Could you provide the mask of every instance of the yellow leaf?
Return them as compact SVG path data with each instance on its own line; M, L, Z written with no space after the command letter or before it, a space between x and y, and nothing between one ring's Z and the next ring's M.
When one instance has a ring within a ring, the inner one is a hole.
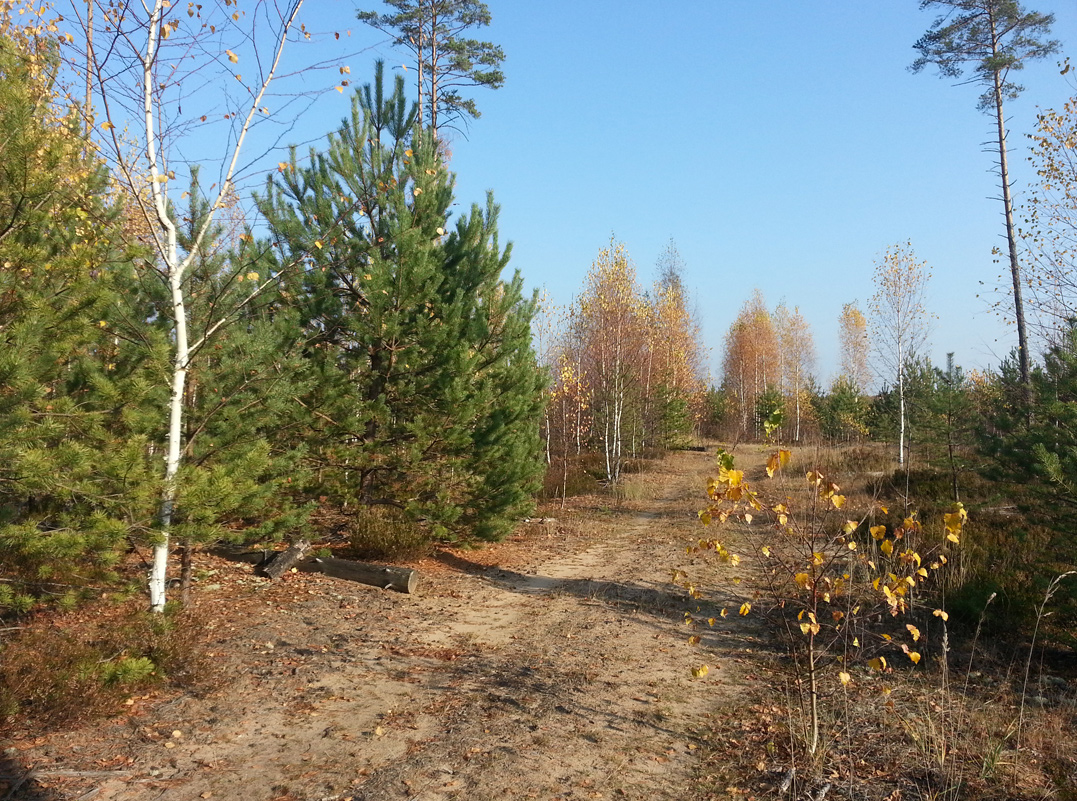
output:
M767 546L763 546L761 549L762 554L767 557L769 557L771 553L770 548Z
M802 589L807 589L811 583L810 576L806 573L799 573L794 576L794 582Z
M102 321L99 321L98 325L103 328L107 326L107 322L105 320L101 320Z
M688 643L691 645L696 645L701 641L701 637L698 635L694 635L689 638Z
M323 244L321 240L316 240L314 243L315 247L319 249L323 249Z
M846 498L844 495L837 494L832 496L831 501L834 507L838 509L842 508L845 504Z
M700 665L692 668L692 674L694 678L701 678L706 676L709 672L709 667L706 665Z
M846 686L850 683L851 679L851 675L845 671L841 671L839 674L839 679L842 685Z
M934 616L939 617L944 621L948 621L948 613L941 609L936 609L933 613Z
M225 50L231 63L238 63L239 58L237 54L230 50Z
M745 601L742 605L739 611L740 615L744 616L748 615L752 607L751 603Z
M869 666L873 669L878 671L882 671L886 668L887 664L885 657L877 657L869 660Z
M773 477L779 468L780 464L780 458L778 453L776 452L769 457L766 467L766 472L769 477Z
M922 656L917 652L913 652L911 651L907 654L914 664L918 664Z
M751 524L753 517L750 513L745 513L743 517L744 520L746 524Z
M892 555L893 549L893 543L889 540L885 540L880 544L880 549L884 554L888 556Z
M110 121L106 121L101 124L100 128L105 131L111 130L115 127Z
M338 93L343 93L343 87L339 86L335 86L337 87L334 87Z
M872 537L877 541L882 540L885 536L886 528L883 524L879 526L874 526L869 529Z
M857 543L854 541L849 541L847 544L848 549L851 550L856 550L857 548Z
M906 628L910 633L912 637L914 642L918 641L921 635L921 634L917 627L911 624L906 624Z
M946 537L947 540L956 544L960 544L959 538L956 534L952 533L948 533Z
M859 524L855 521L851 520L847 520L843 525L842 531L846 536L851 535L857 528Z
M252 271L246 274L247 279L252 281L256 281L260 278L259 273Z
M725 608L723 608L720 613L720 617L725 618L728 614L728 610Z

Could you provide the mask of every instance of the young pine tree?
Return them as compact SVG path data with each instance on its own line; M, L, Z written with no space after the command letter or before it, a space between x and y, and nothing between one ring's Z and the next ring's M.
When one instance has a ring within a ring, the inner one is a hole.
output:
M294 157L269 184L261 205L284 259L305 253L313 254L287 290L297 308L316 384L303 400L309 425L310 462L319 477L320 491L342 507L390 505L425 523L431 535L497 537L526 506L533 481L542 469L538 428L541 383L530 344L530 322L536 303L523 300L520 279L500 280L510 253L499 248L496 229L497 207L490 202L485 212L475 207L447 233L453 181L436 152L433 137L414 137L415 110L408 107L401 78L387 97L380 63L373 83L355 96L352 113L322 152L311 151L310 167L300 167Z
M131 263L120 247L116 217L107 200L105 172L80 139L77 116L58 107L51 90L56 64L48 47L31 34L0 24L0 559L4 581L0 583L0 609L26 610L41 596L75 601L82 586L106 579L124 549L131 524L142 517L153 494L145 444L127 427L124 409L144 398L148 383L140 377L140 363L110 331L120 313L118 295Z

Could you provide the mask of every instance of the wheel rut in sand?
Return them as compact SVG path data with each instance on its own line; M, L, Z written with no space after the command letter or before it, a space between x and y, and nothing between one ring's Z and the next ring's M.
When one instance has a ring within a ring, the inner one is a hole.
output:
M213 646L229 657L230 685L205 697L186 695L88 730L59 736L48 744L64 767L88 767L123 757L125 775L94 783L97 801L194 801L210 797L256 801L389 801L393 799L618 798L678 801L691 798L699 732L707 714L718 708L738 675L732 659L701 682L689 674L700 653L688 644L684 615L697 609L670 580L670 570L686 566L685 546L700 533L695 515L711 460L701 453L675 454L646 477L660 499L633 509L601 509L572 523L581 537L548 537L546 547L514 552L512 543L499 546L508 557L492 565L459 550L443 556L440 570L428 570L415 597L346 584L313 574L289 575L284 584L259 586L240 621L221 615L221 626L236 631ZM585 545L573 553L536 556L573 543ZM57 800L75 799L91 789L85 782ZM206 603L236 604L236 598L205 598ZM732 636L721 647L736 647Z

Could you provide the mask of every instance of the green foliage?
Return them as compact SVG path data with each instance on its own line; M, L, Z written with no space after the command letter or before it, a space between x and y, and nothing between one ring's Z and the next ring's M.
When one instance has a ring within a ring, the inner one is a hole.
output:
M474 101L461 95L460 88L482 86L497 89L504 85L504 75L500 68L505 56L501 47L491 43L463 37L462 33L470 29L489 25L491 16L486 3L475 0L385 0L385 4L395 9L395 13L382 14L372 11L358 11L357 19L393 36L394 44L407 50L413 56L418 84L418 115L420 125L431 129L436 137L438 129L469 117L478 118L480 114Z
M664 386L657 389L658 403L658 424L659 434L658 447L668 449L684 448L690 444L694 428L690 405L688 399Z
M115 332L114 324L125 315L120 303L131 276L130 255L121 249L116 213L109 203L103 167L87 155L74 118L57 112L47 83L10 40L0 39L0 380L0 556L6 581L0 587L0 610L28 611L37 597L49 597L70 605L81 587L110 579L132 522L145 519L154 481L146 453L146 441L129 427L129 410L153 397L141 360Z
M979 82L987 87L980 99L979 109L995 112L994 81L999 77L1002 100L1015 99L1024 88L1008 79L1011 71L1023 69L1026 61L1044 58L1059 50L1060 42L1046 38L1054 21L1054 15L1026 11L1016 0L921 0L920 9L939 7L943 12L914 46L920 55L909 68L914 72L919 72L931 63L937 66L941 78L964 78L966 68L972 73L971 81Z
M780 430L785 419L785 404L786 400L783 394L777 388L769 388L757 397L755 405L755 416L758 421L765 439L770 442Z
M197 238L210 210L195 167L184 210L170 209L177 224L178 244L184 253L199 248L183 282L192 353L184 394L183 456L171 518L171 533L181 544L202 543L224 539L252 541L273 539L303 529L309 508L297 494L303 485L302 447L277 439L294 415L295 397L301 385L304 362L296 342L296 324L269 272L272 264L241 227L215 224ZM127 425L161 454L167 450L166 434L159 425L170 382L171 297L165 276L152 266L140 266L125 287L121 316L111 332L141 358L153 388L152 401L129 405L124 414ZM136 531L152 542L157 530L157 503L150 499L141 516L131 521ZM154 459L155 495L163 478L163 461Z
M529 506L541 468L538 432L543 381L530 346L530 321L537 306L522 296L522 279L500 280L510 254L497 243L497 205L475 206L448 231L453 182L431 142L413 139L414 110L408 111L401 78L386 97L380 63L373 84L356 94L351 114L323 152L311 151L309 167L300 167L294 155L259 202L285 259L303 260L303 270L285 280L285 291L296 312L313 384L301 397L307 429L297 432L298 440L310 442L309 464L317 471L317 490L340 505L393 505L426 526L429 536L498 539Z
M1031 407L1028 403L1013 362L1003 363L996 385L992 386L988 419L980 434L980 451L991 461L983 467L984 476L999 483L1000 490L1013 499L1021 516L1021 528L1045 531L1048 539L1036 548L1000 542L1002 548L1014 548L1021 564L1013 565L1006 577L1027 603L1034 603L1051 578L1077 563L1077 546L1072 535L1077 517L1077 327L1071 324L1060 343L1050 348L1042 364L1031 372ZM1065 582L1055 602L1060 608L1052 623L1059 629L1072 628L1077 618L1077 593ZM1012 524L1003 530L1013 531Z
M815 396L814 402L816 414L818 418L822 435L832 442L845 443L860 441L867 433L870 408L868 400L853 381L844 377L839 377L825 396Z

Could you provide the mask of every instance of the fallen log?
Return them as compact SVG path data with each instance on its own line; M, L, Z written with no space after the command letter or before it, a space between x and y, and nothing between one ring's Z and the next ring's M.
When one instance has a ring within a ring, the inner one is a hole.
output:
M410 594L415 592L418 575L414 569L376 565L329 557L316 557L310 561L319 567L321 572L328 576L380 587Z
M277 553L268 560L259 565L259 571L268 578L276 580L305 557L312 547L310 542L306 540L300 540L284 551Z
M331 577L379 587L409 594L415 593L419 573L412 569L371 564L330 557L313 557L309 554L280 569L280 575L294 567L298 572L321 573ZM289 551L279 552L264 550L243 551L234 548L218 547L210 551L216 555L226 559L255 565L256 571L263 575L269 575L268 570L278 564L278 560Z

